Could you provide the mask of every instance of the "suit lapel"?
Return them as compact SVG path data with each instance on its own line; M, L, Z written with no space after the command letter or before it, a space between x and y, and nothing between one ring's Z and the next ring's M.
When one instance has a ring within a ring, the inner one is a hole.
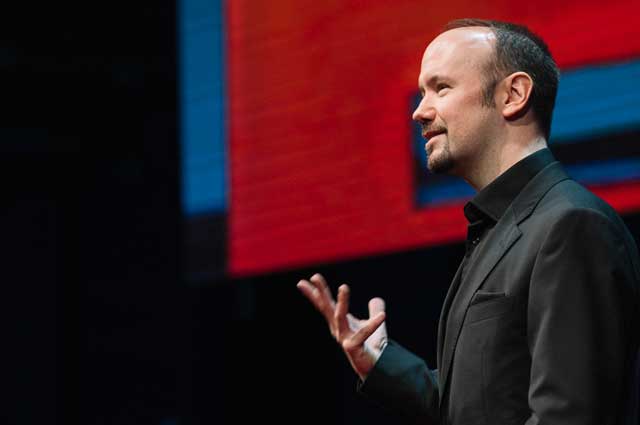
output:
M464 261L463 260L457 270L456 274L455 274L446 296L444 302L440 317L438 327L437 364L441 369L442 361L442 349L444 345L444 341L447 317L454 297L457 292L461 282L461 277ZM438 373L438 379L440 388L442 388L443 380L442 374Z
M468 306L474 294L490 272L521 235L512 210L508 209L503 218L498 222L486 241L486 246L496 247L485 252L479 257L469 267L465 284L461 286L460 269L456 275L458 289L457 302L452 306L453 299L455 295L453 283L445 301L447 312L443 310L442 314L446 320L447 314L450 320L444 324L445 328L439 330L439 353L442 353L439 359L439 384L443 395L448 381L450 369L457 342ZM441 404L444 397L440 397ZM450 315L447 310L451 310Z

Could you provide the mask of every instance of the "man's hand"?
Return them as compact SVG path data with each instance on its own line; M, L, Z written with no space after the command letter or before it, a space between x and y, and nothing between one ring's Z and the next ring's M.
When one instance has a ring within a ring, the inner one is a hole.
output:
M325 318L329 326L331 333L343 349L355 372L364 380L379 358L387 340L387 334L384 322L385 318L385 304L381 298L374 298L369 301L369 319L361 320L348 313L349 297L349 288L346 284L339 287L337 304L334 300L326 281L322 275L316 273L308 280L302 280L296 285L306 297Z

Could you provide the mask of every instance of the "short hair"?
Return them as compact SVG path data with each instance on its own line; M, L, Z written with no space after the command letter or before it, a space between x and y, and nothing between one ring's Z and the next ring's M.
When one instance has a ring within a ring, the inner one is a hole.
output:
M460 28L471 27L486 27L492 30L496 37L494 60L487 64L489 78L485 86L483 95L485 105L493 106L493 100L497 83L510 74L519 71L525 72L533 79L533 87L529 102L531 108L545 137L549 141L552 117L557 92L559 76L559 70L545 42L538 36L522 25L499 21L478 19L457 19L450 22L444 27L444 31Z

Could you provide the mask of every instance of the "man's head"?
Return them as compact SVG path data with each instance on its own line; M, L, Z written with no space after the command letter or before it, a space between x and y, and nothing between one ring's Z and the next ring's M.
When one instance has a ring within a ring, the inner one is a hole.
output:
M451 171L457 174L465 174L458 168L473 166L479 155L486 155L498 148L490 143L494 139L499 139L507 123L532 126L543 138L548 139L559 74L547 47L542 40L521 26L502 22L466 19L450 22L445 29L426 49L422 60L419 84L423 99L412 117L423 125L423 133L428 140L429 168L435 172Z

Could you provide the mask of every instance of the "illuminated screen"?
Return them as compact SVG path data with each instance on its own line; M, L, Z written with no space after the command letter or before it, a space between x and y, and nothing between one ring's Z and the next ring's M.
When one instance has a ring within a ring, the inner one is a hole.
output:
M410 118L417 101L417 78L423 49L449 19L470 16L513 21L526 25L546 40L562 71L551 137L551 148L570 174L624 213L640 211L640 92L640 27L636 24L640 3L628 1L610 3L605 7L595 2L571 2L563 5L547 0L515 6L509 1L451 1L439 8L425 7L425 1L303 1L241 0L227 1L182 0L181 11L181 57L183 172L183 205L201 264L216 263L227 276L241 276L463 240L467 229L461 206L474 194L470 187L456 178L430 175L425 169L424 143ZM224 235L218 248L210 250L204 241ZM207 218L217 217L216 226L206 226Z

